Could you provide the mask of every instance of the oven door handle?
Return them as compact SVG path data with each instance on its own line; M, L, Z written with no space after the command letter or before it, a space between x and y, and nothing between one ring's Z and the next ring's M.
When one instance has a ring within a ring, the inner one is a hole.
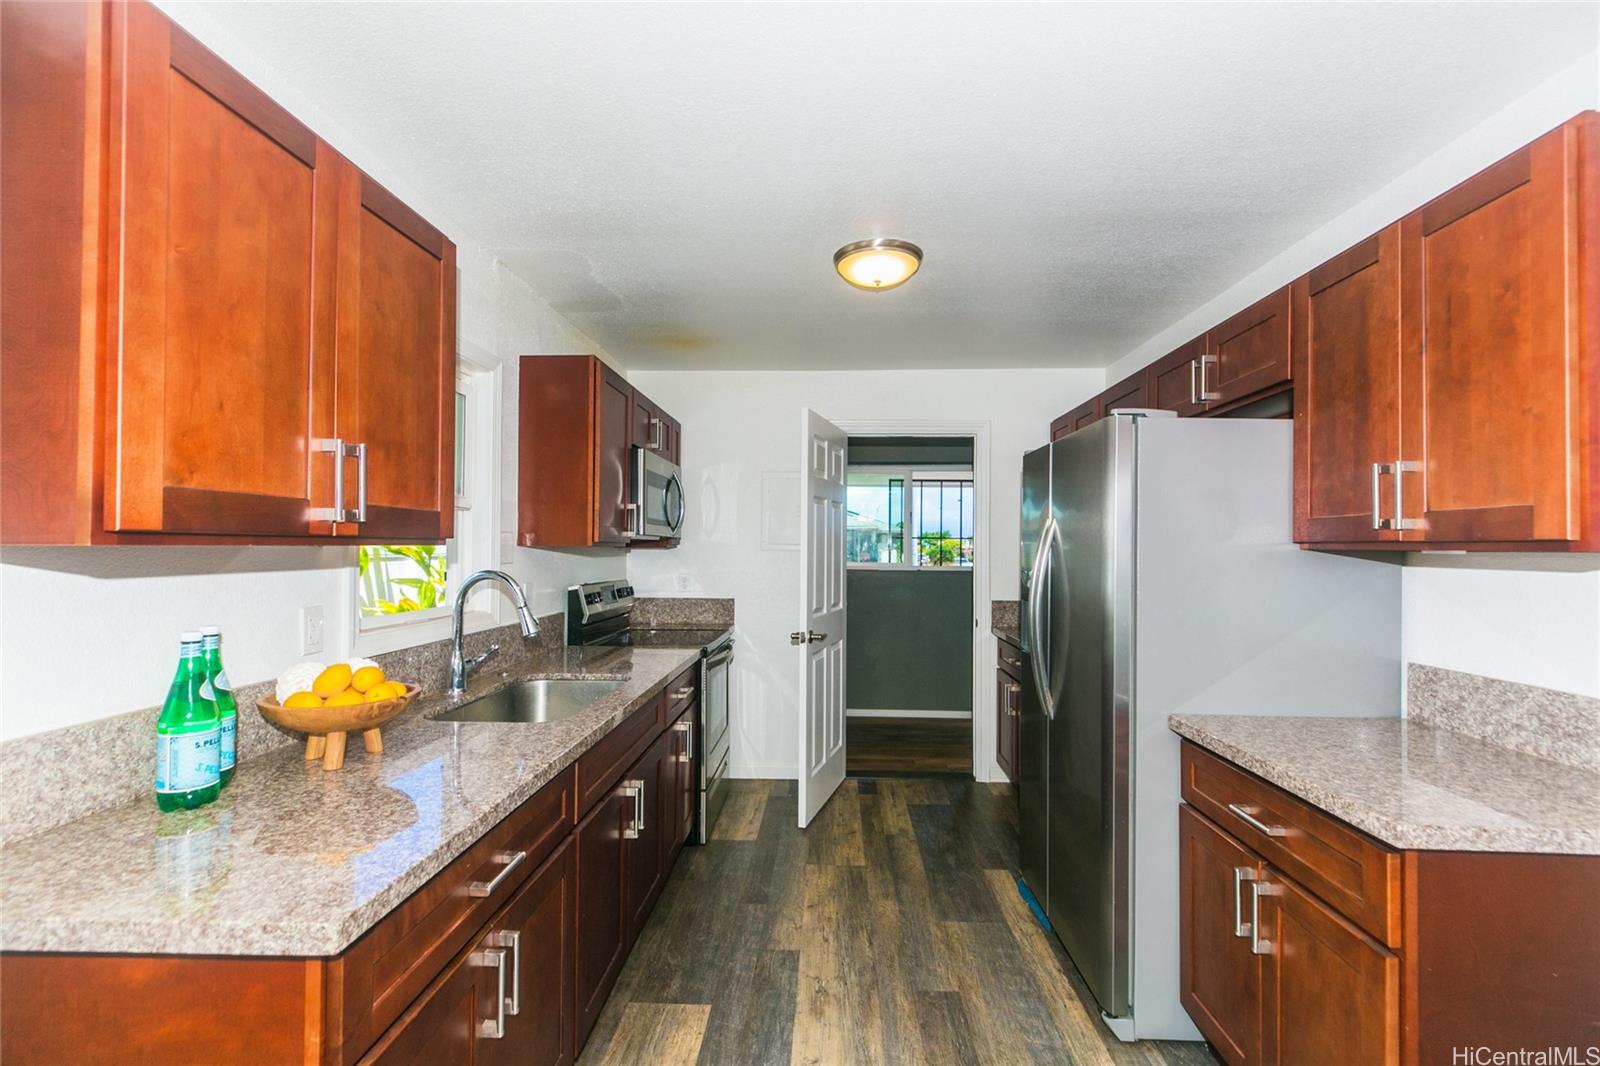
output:
M714 669L727 664L731 662L734 652L731 646L715 653L706 659L706 666L707 670Z

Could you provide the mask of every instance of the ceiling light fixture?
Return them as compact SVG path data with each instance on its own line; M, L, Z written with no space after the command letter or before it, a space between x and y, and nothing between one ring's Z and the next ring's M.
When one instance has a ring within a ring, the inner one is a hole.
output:
M886 291L897 287L911 278L920 268L923 252L917 245L899 239L877 238L849 243L834 253L834 267L846 282L857 288L870 291Z

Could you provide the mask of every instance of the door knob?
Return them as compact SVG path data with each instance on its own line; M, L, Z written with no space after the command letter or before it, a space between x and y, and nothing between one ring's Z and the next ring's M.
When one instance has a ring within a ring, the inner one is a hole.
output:
M798 631L790 633L790 640L792 645L801 645L821 642L826 639L825 635L812 631Z

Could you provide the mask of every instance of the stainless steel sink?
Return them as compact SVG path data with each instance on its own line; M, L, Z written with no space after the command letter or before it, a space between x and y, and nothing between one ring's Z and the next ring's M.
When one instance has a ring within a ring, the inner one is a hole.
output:
M434 720L452 722L543 723L559 720L581 712L600 698L624 684L622 680L558 680L546 679L518 683L469 702L437 716Z

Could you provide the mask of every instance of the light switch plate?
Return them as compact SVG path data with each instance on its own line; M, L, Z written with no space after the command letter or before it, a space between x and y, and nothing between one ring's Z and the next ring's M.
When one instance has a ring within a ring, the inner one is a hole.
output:
M323 650L324 638L324 618L322 605L301 607L299 614L300 630L300 654L307 655L319 653Z

